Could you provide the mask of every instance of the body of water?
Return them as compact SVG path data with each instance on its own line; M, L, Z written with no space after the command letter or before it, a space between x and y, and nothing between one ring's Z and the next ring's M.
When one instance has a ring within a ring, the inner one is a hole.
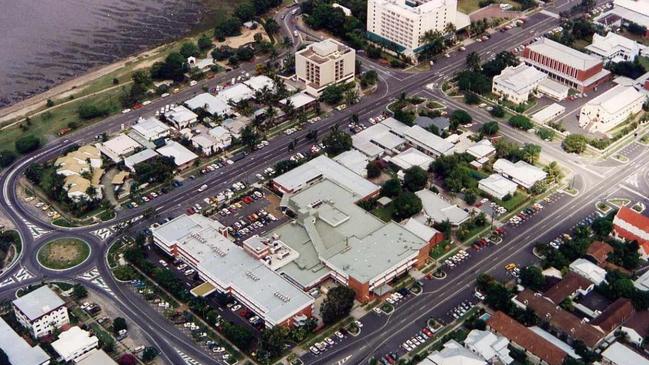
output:
M0 0L0 88L0 107L11 104L48 89L64 81L87 72L91 68L110 63L155 45L168 41L188 32L199 22L205 10L198 0Z

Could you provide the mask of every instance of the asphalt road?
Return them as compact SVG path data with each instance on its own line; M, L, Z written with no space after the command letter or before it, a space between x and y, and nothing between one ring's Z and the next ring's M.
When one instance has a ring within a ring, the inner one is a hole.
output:
M262 150L253 152L237 163L187 182L183 186L138 208L120 211L116 219L89 227L66 228L54 226L33 215L16 194L17 181L30 163L52 159L73 142L86 143L102 132L112 132L135 122L139 116L152 114L165 104L179 103L200 92L203 85L210 87L222 83L243 72L253 70L255 65L247 64L241 68L189 88L130 113L113 116L68 136L53 141L35 153L23 157L0 174L2 185L0 205L17 227L23 241L23 251L16 265L3 272L0 278L0 297L10 298L17 288L46 279L53 279L80 282L116 303L131 321L141 327L168 363L178 364L186 361L184 354L203 364L219 363L194 345L192 340L178 331L124 284L117 282L112 276L105 260L109 245L120 236L116 233L103 240L96 232L141 215L146 208L153 207L161 214L182 211L185 207L223 190L235 181L246 179L298 151L307 149L310 144L305 137L307 129L290 136L280 135ZM360 336L346 339L331 350L317 357L308 354L303 357L306 364L361 363L370 356L396 350L402 342L420 329L428 317L444 318L449 309L472 296L473 283L478 272L487 272L502 275L502 264L512 261L522 263L533 262L529 248L536 242L550 239L567 230L584 217L592 213L595 202L621 190L636 195L619 186L625 186L641 195L647 190L647 152L644 146L627 151L630 161L624 164L613 161L596 163L563 153L557 143L540 142L535 136L503 126L502 133L516 141L542 144L544 158L559 161L573 173L580 193L576 198L563 196L523 225L509 228L504 240L500 245L475 253L459 268L448 272L447 279L426 281L423 295L410 298L389 316L370 314L363 318L364 327ZM409 94L419 92L431 82L435 87L430 92L452 108L468 108L463 104L438 90L445 79L464 67L465 52L454 52L451 57L439 59L429 72L419 73L395 72L361 57L364 69L376 69L381 79L376 92L342 112L336 111L308 129L317 129L321 137L333 125L343 123L354 112L363 120L381 113L386 105L403 91ZM50 271L40 266L35 257L38 248L50 239L72 236L84 239L92 245L91 257L79 267L63 272ZM538 13L529 17L524 27L505 32L494 33L489 41L467 46L467 52L476 51L485 59L500 51L513 48L558 25L558 19ZM294 25L284 10L277 14L285 32L293 38ZM489 114L478 108L469 108L470 112L479 123L490 120ZM559 0L551 8L566 10L572 2ZM98 269L100 280L82 278L93 269ZM298 150L290 152L287 145L299 136ZM626 180L639 175L637 186L626 184ZM200 194L195 191L203 183L210 187ZM141 221L134 225L135 229L144 227L148 222Z

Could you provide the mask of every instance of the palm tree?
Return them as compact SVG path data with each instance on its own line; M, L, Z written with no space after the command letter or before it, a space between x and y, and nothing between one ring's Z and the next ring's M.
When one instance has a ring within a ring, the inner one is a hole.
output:
M358 92L355 88L352 88L345 91L344 96L345 101L348 105L352 105L355 104L359 97Z
M448 35L450 35L454 37L455 35L456 30L457 30L455 25L453 23L449 22L450 23L447 23L444 29L444 32Z
M559 182L563 174L561 170L561 169L556 161L552 161L546 166L545 166L544 170L548 175L548 179L555 183Z
M287 100L283 107L283 110L289 119L293 119L295 117L296 111L296 110L292 101L291 99Z
M466 57L466 64L468 68L472 71L477 72L479 72L481 68L481 62L480 57L478 53L474 51L471 51Z
M277 111L272 106L268 106L265 111L264 113L265 121L266 126L272 126L274 122L274 119L277 115Z
M430 56L439 55L444 49L444 36L438 31L434 31L430 30L427 31L421 36L420 41L425 47L424 52Z

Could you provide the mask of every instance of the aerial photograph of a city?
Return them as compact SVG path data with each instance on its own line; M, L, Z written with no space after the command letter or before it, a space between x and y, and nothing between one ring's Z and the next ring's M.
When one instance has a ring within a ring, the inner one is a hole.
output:
M0 20L0 365L649 365L649 0L4 0Z

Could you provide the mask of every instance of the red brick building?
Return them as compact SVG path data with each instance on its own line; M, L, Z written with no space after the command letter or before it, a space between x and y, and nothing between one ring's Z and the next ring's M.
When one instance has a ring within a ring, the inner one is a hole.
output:
M604 69L602 61L598 58L581 52L546 38L541 39L529 45L524 49L522 57L525 63L536 68L549 75L550 78L577 90L581 92L589 92L611 79L611 74L608 70Z

